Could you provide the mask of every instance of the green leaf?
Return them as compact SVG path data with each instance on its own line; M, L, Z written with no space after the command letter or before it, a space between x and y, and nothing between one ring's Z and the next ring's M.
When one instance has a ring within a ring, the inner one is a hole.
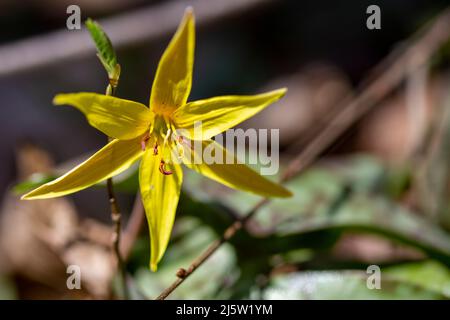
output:
M382 275L388 279L402 282L412 284L427 290L434 291L441 294L450 300L450 270L442 264L431 260L429 261L407 263L389 267L382 269Z
M299 272L277 276L272 279L268 287L262 292L262 299L312 299L316 300L331 299L347 300L370 299L382 300L389 299L395 300L406 299L410 299L414 300L421 299L445 299L445 297L437 292L420 287L409 283L383 278L384 274L382 269L381 274L381 289L369 289L367 286L367 279L369 275L363 271L323 271Z
M90 19L86 20L86 26L89 31L97 49L97 54L99 58L111 79L118 80L118 72L120 72L117 62L116 54L110 40L106 34L98 23Z
M362 271L349 270L339 271L325 271L297 272L273 277L268 286L262 293L262 297L266 299L388 299L450 299L450 272L448 268L435 261L429 260L427 261L408 263L381 268L381 289L368 289L367 284L367 278L373 274Z
M51 181L57 178L57 176L52 174L36 173L31 175L28 179L13 186L12 191L16 194L22 194L32 190L33 189L38 187L41 185Z

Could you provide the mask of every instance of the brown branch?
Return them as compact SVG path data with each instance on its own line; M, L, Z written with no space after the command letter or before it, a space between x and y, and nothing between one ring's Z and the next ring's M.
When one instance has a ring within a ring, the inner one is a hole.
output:
M422 29L398 50L394 51L376 67L367 80L362 82L363 86L357 91L361 92L353 98L347 99L328 123L326 127L311 141L301 153L290 162L280 182L286 182L305 170L311 164L347 129L369 111L396 88L407 74L414 71L428 61L434 52L440 48L450 37L450 9L446 9L433 22ZM179 269L177 273L177 279L155 299L164 300L200 266L224 243L234 236L261 207L268 203L269 199L263 199L253 207L247 215L236 221L229 227L225 231L221 238L212 243L205 251L192 262L188 269Z

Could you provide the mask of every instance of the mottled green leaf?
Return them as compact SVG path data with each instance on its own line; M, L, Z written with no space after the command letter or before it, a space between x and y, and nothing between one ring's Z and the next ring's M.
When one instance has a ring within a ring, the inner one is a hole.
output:
M277 250L283 246L306 245L305 235L314 234L319 244L326 234L334 235L346 232L371 233L411 246L450 266L450 235L436 224L417 213L412 212L390 198L383 183L385 179L386 169L373 158L365 156L356 156L325 166L311 168L302 175L287 184L288 188L295 194L291 199L274 199L267 205L260 209L253 219L250 231L256 236L265 236L269 234L285 237L290 241L272 241L267 244ZM208 200L215 199L239 214L245 214L260 198L241 192L236 192L204 179L200 179L194 175L187 174L185 178L185 189L197 199Z
M268 287L262 292L262 299L278 299L287 300L301 299L316 300L331 299L348 300L375 299L379 300L390 299L418 299L422 300L427 299L444 299L445 297L439 293L422 288L409 283L382 278L381 285L381 289L369 289L367 282L368 274L362 271L314 271L310 272L299 272L277 276L272 279Z
M383 276L388 279L395 281L399 281L417 286L427 290L441 294L450 300L450 270L444 265L435 261L425 261L423 262L418 262L406 263L389 267L383 269Z

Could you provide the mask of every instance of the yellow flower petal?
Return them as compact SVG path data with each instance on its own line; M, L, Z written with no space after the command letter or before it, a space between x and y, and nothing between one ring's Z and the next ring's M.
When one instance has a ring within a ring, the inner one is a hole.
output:
M152 150L149 149L144 155L141 163L139 176L140 188L150 233L151 247L151 252L150 267L152 271L156 271L158 262L160 261L167 247L171 233L174 221L180 193L182 181L182 168L179 164L165 165L165 169L173 172L169 175L165 175L159 171L160 166L161 156L164 152L160 147L158 155L154 155Z
M185 104L191 89L194 54L195 38L194 15L192 9L188 8L177 31L163 55L159 63L154 80L150 100L150 108L156 113L168 114L177 108Z
M84 162L79 165L64 175L31 191L23 196L22 199L30 200L33 199L44 199L62 196L73 193L91 186L103 180L118 174L126 169L142 155L141 142L141 137L131 140L114 140L101 149Z
M293 196L291 192L282 186L265 178L244 164L239 164L234 156L234 164L227 164L222 162L222 164L215 163L207 164L193 145L194 141L191 141L191 148L184 143L183 163L189 168L194 170L209 178L225 185L231 188L246 191L267 197L288 197ZM202 141L202 150L208 147L212 147L218 152L222 153L221 158L224 162L227 158L227 150L212 139L207 141ZM198 162L202 159L202 163ZM210 146L212 144L215 146Z
M60 94L56 96L53 101L55 105L69 104L75 107L84 113L90 125L101 131L110 137L125 140L136 138L145 132L149 128L150 124L153 120L153 113L145 105L135 102L95 93L73 93L71 94Z
M178 109L174 112L173 117L175 124L178 128L186 129L186 135L191 139L202 140L206 140L230 128L251 117L272 103L280 99L285 93L287 89L280 89L266 93L250 96L224 96L191 102ZM194 137L194 126L197 121L201 121L201 131L198 132L199 136Z

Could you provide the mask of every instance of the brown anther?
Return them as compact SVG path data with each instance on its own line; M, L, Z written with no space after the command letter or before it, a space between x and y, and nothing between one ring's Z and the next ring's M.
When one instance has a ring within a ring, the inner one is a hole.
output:
M171 175L172 173L172 171L165 170L164 165L165 167L165 163L164 160L161 160L159 167L159 171L163 174L166 175Z
M153 154L156 155L158 155L158 143L155 143L153 150Z
M176 273L176 276L182 279L184 279L187 275L187 271L183 268L179 268Z
M179 143L183 143L184 139L184 137L182 136L178 136L178 141Z
M150 138L151 137L147 134L142 138L141 143L141 147L142 151L145 151L146 149L146 144L147 142Z

